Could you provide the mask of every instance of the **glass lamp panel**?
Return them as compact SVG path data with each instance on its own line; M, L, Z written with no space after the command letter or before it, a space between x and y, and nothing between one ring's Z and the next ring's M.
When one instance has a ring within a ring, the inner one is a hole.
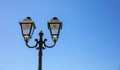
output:
M29 29L30 29L32 24L28 23L22 23L22 28Z
M60 28L60 24L56 23L51 23L50 22L49 27L51 30L51 34L60 34L58 32Z
M27 35L25 34L30 35L31 24L22 24L23 35Z
M58 34L58 29L51 29L51 31L52 33L50 34Z
M35 28L35 26L33 24L31 27L31 31L30 36L32 36L34 32Z
M59 29L60 25L61 24L57 24L53 23L55 24L50 24L50 28L53 29Z

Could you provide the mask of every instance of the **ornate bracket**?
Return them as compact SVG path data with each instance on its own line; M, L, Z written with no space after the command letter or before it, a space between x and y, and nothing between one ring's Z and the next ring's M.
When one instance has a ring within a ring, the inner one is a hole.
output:
M38 43L38 41L39 40L35 39L36 43L34 46L29 46L27 39L25 42L27 47L29 48L33 48L37 47Z
M40 49L40 47L37 47L39 43L39 46L41 41L38 41L38 39L35 39L36 44L33 46L31 46L29 45L27 39L25 42L27 47L29 48L33 48ZM50 46L49 46L46 44L47 40L48 39L44 39L44 42L43 40L41 44L45 46L42 46L42 49L51 48L53 48L56 44L56 42L54 42L54 44Z
M46 47L49 48L53 48L56 44L56 42L54 42L54 44L50 46L46 45L46 43L47 39L44 39L44 45L46 49Z

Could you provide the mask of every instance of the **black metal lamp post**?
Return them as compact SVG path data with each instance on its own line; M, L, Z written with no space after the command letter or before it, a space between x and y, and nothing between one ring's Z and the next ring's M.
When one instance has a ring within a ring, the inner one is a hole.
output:
M35 48L39 50L39 59L38 70L42 70L42 50L46 48L50 48L54 47L59 36L60 30L61 28L62 30L62 22L61 22L56 18L58 17L53 17L53 19L52 20L48 22L48 28L50 31L51 36L54 43L54 44L50 46L46 45L46 43L47 39L43 39L43 36L44 34L41 30L39 34L40 38L39 39L35 39L36 43L34 46L29 46L28 43L30 38L31 38L34 31L36 27L34 23L31 18L32 17L27 17L27 18L20 22L21 30L23 36L27 47L31 48Z

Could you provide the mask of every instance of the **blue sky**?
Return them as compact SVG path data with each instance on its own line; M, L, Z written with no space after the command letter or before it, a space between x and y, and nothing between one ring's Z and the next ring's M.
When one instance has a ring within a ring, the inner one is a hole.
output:
M37 27L31 40L30 41L30 45L34 45L34 40L35 38L39 38L38 34L41 30L45 33L43 37L49 39L48 44L52 44L52 43L49 31L47 27L47 22L52 19L52 17L56 16L60 19L59 20L63 22L63 28L60 34L60 36L56 45L54 48L44 50L43 61L43 70L120 70L120 0L0 0L0 33L0 70L37 70L38 68L38 51L34 49L27 48L25 44L20 30L19 21L21 21L28 16L30 16L35 23L36 27Z

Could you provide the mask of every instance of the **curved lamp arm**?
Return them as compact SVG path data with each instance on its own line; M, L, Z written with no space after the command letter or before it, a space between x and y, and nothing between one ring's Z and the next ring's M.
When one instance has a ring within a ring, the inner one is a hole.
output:
M51 48L55 46L56 44L56 42L54 42L54 44L50 46L46 45L46 43L47 39L44 39L44 44L45 48L48 47L46 48Z
M25 42L27 47L29 48L33 48L37 47L38 43L38 41L39 40L35 39L36 43L34 46L29 46L27 39Z

